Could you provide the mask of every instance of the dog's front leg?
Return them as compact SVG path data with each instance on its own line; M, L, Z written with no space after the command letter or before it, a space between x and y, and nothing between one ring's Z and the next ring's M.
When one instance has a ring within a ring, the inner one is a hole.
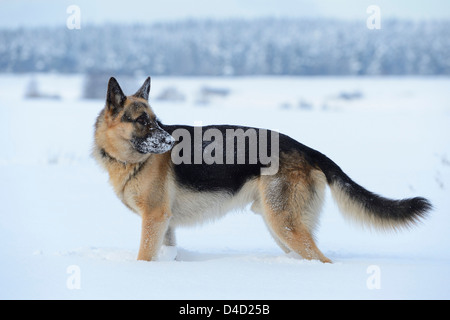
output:
M168 227L170 215L165 209L161 208L156 208L156 209L145 211L142 215L142 225L140 246L138 256L138 260L144 260L146 261L155 260L162 243L163 239Z

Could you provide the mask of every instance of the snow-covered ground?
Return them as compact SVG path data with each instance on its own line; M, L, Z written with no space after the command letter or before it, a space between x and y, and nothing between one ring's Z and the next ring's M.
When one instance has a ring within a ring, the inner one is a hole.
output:
M103 100L81 100L82 76L36 75L35 79L42 93L60 95L60 99L24 99L24 92L32 76L0 75L0 298L5 299L450 299L450 79L446 78L181 78L152 77L151 102L154 110L164 123L229 123L277 129L326 154L357 182L372 191L394 198L421 196L428 197L436 208L424 223L408 231L383 235L345 222L328 193L317 236L319 248L335 263L327 264L302 260L292 254L284 254L272 240L261 218L247 210L231 213L223 219L196 227L177 230L177 248L163 248L158 262L136 262L141 221L117 199L107 181L107 176L90 157L94 120L103 106ZM160 101L155 99L168 87L174 87L185 96L185 101ZM227 96L200 96L203 86L229 91Z

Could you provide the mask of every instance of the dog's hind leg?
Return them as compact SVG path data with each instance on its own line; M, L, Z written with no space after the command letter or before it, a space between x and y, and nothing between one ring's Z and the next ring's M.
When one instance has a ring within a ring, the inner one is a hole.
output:
M260 199L256 199L251 206L251 210L255 213L264 217L264 209ZM289 253L291 250L287 247L283 243L278 237L272 230L269 226L268 229L272 237L276 243L285 253Z
M312 235L319 213L323 199L324 184L320 176L320 180L315 179L313 172L307 173L307 178L295 176L295 179L286 175L270 178L260 186L262 203L264 208L263 215L268 226L278 240L287 248L297 253L305 259L311 260L314 259L329 263L331 262L318 248Z
M286 246L280 238L276 235L272 229L273 228L268 227L270 233L272 237L278 246L286 253L288 253L292 251L290 248Z
M288 252L287 248L303 257L304 259L311 260L315 259L325 263L329 263L331 262L318 248L310 232L304 224L296 219L292 220L292 212L276 212L270 209L265 210L266 222L273 233L276 240L280 241L282 245L279 245L287 252Z

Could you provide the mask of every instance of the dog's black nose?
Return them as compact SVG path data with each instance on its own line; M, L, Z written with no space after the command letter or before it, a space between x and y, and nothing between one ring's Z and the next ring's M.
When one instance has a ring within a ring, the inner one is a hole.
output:
M165 143L172 146L175 142L175 140L170 134L169 136L165 138Z

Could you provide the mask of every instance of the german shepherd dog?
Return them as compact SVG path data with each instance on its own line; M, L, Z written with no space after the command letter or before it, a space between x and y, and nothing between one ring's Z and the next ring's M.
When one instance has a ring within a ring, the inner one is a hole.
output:
M275 154L270 164L259 155L252 161L223 161L236 160L242 148L234 146L232 150L225 150L229 145L227 135L230 131L256 132L253 142L262 147L263 133L274 135L273 131L247 127L224 125L197 127L181 125L165 125L158 120L148 102L150 87L150 76L133 96L125 96L116 79L109 79L105 106L96 119L93 155L100 164L109 174L109 179L117 195L128 208L142 217L141 239L137 260L155 260L162 244L175 246L175 231L176 226L190 225L222 216L228 211L251 204L252 211L261 215L274 239L285 252L295 252L305 259L317 259L323 262L331 262L317 247L314 240L314 233L324 199L325 186L328 185L339 208L345 215L366 225L381 229L399 229L410 226L423 219L432 207L429 201L420 197L401 200L391 200L370 192L350 179L334 162L324 155L280 133L277 140L266 141L266 151ZM215 145L214 158L197 158L193 151L199 151L200 156L208 151L213 139L204 138L208 130L215 132L215 140L227 141L226 146ZM185 136L180 138L179 131L203 138L200 144ZM278 167L268 173L262 172L276 162ZM244 138L249 149L250 134ZM249 158L251 149L242 154ZM177 148L183 144L186 149Z

